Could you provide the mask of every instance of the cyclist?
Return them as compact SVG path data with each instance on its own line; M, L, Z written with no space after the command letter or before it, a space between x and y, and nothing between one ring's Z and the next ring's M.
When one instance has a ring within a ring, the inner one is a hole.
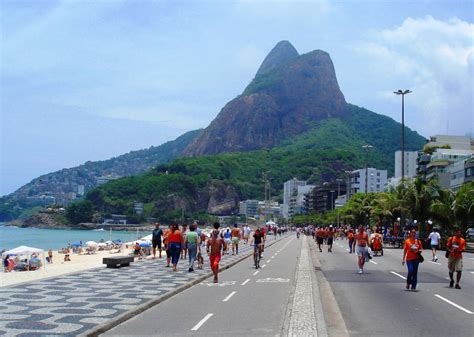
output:
M258 262L261 258L261 255L263 246L263 242L264 238L262 233L259 228L257 228L253 236L253 241L254 251L253 256L254 254L255 267L257 268L259 267ZM257 255L258 252L258 257Z
M262 236L262 242L261 249L261 253L263 253L265 248L265 244L267 236L266 230L265 226L261 228L260 232Z
M297 239L299 239L300 235L300 229L298 228L297 227L296 232Z

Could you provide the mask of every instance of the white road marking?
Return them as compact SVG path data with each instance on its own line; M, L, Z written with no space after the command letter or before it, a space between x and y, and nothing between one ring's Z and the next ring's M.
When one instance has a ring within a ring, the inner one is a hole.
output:
M213 313L210 313L208 314L198 323L190 330L192 331L197 331L209 318L213 316Z
M266 266L266 264L265 264L261 266L261 268L265 268Z
M272 261L270 259L265 262L268 263Z
M235 296L236 291L234 291L230 293L223 301L223 302L227 302L234 294Z
M453 302L437 294L435 294L435 298L436 297L461 310L469 314L474 314L474 313Z
M260 283L288 283L289 281L289 279L277 278L267 278L263 279L259 279L255 282Z
M472 274L474 274L474 271L469 272Z
M253 275L257 275L259 273L258 269L257 271L253 273Z
M243 285L247 284L250 280L251 279L247 279L240 285L244 286Z
M391 271L391 273L405 280L406 280L406 277L403 276L393 271Z
M199 284L201 285L205 285L209 287L222 287L230 285L233 285L237 282L235 281L225 281L223 282L218 283L208 282L203 282Z
M441 265L441 263L432 261L429 261L429 262L434 264Z
M378 263L372 260L369 260L369 262L377 265Z

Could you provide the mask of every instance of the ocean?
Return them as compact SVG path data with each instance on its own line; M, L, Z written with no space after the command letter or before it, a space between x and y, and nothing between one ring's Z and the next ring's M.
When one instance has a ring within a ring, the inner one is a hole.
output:
M0 250L15 248L22 245L38 248L46 250L50 249L55 250L65 247L70 243L80 241L84 242L89 241L94 241L99 242L102 238L106 241L120 239L126 242L137 240L137 232L123 231L98 231L92 230L60 229L19 228L17 227L4 226L0 224ZM138 234L139 238L152 233L139 231Z

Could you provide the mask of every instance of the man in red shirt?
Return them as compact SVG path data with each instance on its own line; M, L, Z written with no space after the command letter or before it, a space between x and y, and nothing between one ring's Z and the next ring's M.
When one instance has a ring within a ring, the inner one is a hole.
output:
M461 230L457 229L454 236L448 239L447 245L447 249L450 253L448 259L448 267L449 271L450 281L449 287L452 288L454 284L454 280L453 278L455 270L456 272L456 282L455 289L461 289L459 284L461 277L463 265L462 257L462 253L465 249L466 242L461 236Z

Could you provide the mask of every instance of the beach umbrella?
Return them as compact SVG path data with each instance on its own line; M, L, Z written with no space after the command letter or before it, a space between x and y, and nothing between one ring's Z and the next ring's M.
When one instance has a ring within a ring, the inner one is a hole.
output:
M140 247L151 247L151 244L150 243L142 242L138 245L140 245Z
M97 246L97 243L94 241L88 241L84 244L89 247L96 246Z
M120 239L116 239L116 240L111 241L116 244L121 244L124 242Z
M103 242L100 243L99 242L97 246L100 247L107 247L107 243Z
M104 244L108 245L112 245L114 242L109 240L104 242L106 243Z
M83 245L79 242L75 242L70 245L72 247L79 247Z

